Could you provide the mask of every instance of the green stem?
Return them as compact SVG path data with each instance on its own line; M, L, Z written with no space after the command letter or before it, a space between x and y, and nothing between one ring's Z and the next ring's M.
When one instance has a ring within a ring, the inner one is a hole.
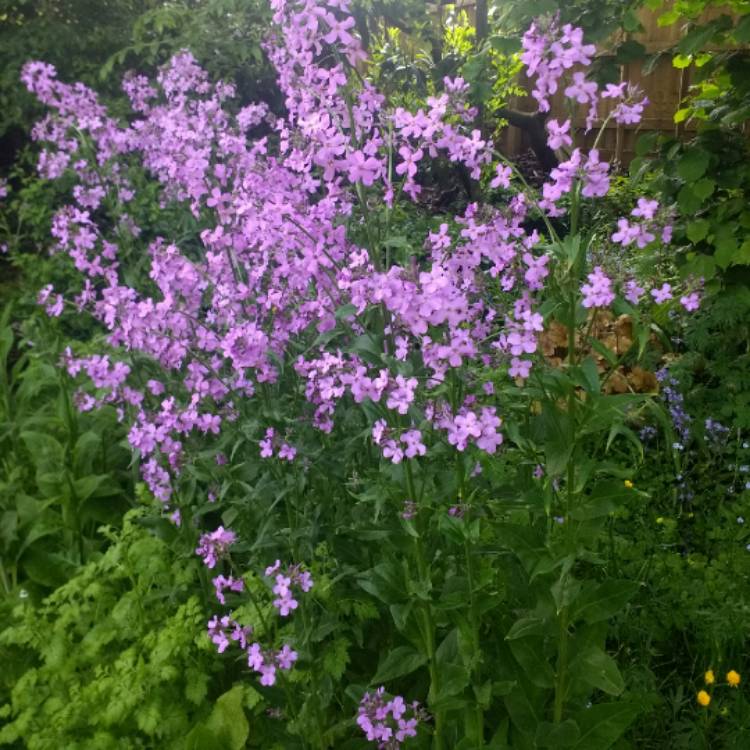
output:
M4 566L1 558L0 561L0 579L2 583L5 594L9 594L11 590L8 581Z
M421 625L428 661L428 667L430 678L430 695L439 695L440 681L435 656L436 651L435 638L435 626L431 602L421 600ZM422 524L420 524L421 516L418 509L417 521L419 525L418 534L415 540L415 554L420 584L424 589L428 591L429 575L429 569L425 555L422 540ZM434 725L433 750L444 750L443 733L443 713L439 710L434 710ZM407 460L405 467L407 490L410 498L417 498L411 464Z
M562 722L565 697L568 662L569 634L569 607L565 604L559 613L558 657L556 671L553 718L554 723ZM567 412L569 423L569 440L572 447L567 463L566 490L566 505L564 518L566 554L570 551L570 515L575 502L576 464L576 416L577 398L575 389L571 387L568 395ZM568 330L568 368L575 366L577 358L575 343L577 299L577 287L579 263L571 267ZM575 189L571 213L571 233L576 234L579 215L580 185Z

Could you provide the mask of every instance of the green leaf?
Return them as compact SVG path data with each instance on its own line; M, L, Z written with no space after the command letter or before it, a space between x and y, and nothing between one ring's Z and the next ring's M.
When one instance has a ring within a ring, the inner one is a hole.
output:
M243 708L244 696L244 690L242 684L237 684L228 691L219 697L205 726L210 731L219 739L228 750L243 750L249 735L249 725Z
M674 68L679 69L683 69L689 67L692 62L692 55L686 55L678 54L674 56L672 63Z
M520 49L520 41L517 36L507 37L496 35L491 35L488 41L494 50L503 54L512 54Z
M504 697L504 703L515 729L524 734L528 737L529 742L533 741L536 728L542 720L543 709L538 698L538 691L534 690L523 681L519 681L515 688ZM533 745L519 743L517 747L533 747Z
M620 695L624 689L624 681L614 660L600 648L594 646L583 652L575 661L571 668L579 679L586 684L612 695Z
M679 20L681 15L678 10L673 9L662 14L658 17L657 22L658 26L661 27L669 26L673 24Z
M573 445L570 440L569 417L561 412L549 403L545 403L540 420L545 440L546 467L549 474L553 476L560 474L564 471L573 449Z
M702 178L692 185L692 190L695 195L703 201L704 201L713 194L716 184L714 180L705 177Z
M508 642L511 652L523 671L525 676L533 685L543 688L550 688L554 686L554 671L544 655L542 638L528 636L524 638L515 639Z
M750 238L743 243L738 252L734 254L733 261L733 265L750 265Z
M691 150L683 152L679 160L677 166L677 172L682 179L689 183L694 182L704 175L710 160L709 153L694 146Z
M583 593L572 613L571 620L582 619L590 624L609 619L622 610L625 605L637 592L640 584L632 581L614 579L610 579Z
M626 487L621 480L602 480L596 484L590 495L584 498L579 505L572 510L570 514L573 519L581 521L588 520L605 516L621 507L632 491Z
M352 303L348 303L339 307L335 312L335 319L340 320L348 318L356 315L358 307Z
M507 641L523 637L529 635L542 635L547 625L546 621L537 617L522 617L513 624L505 637Z
M607 750L611 748L640 713L640 708L637 704L624 702L596 704L589 708L576 713L573 718L577 723L581 732L580 738L575 746L576 750Z
M659 134L656 132L645 134L639 137L636 142L635 151L637 156L644 156L651 152L656 146L659 139Z
M689 223L686 230L686 233L691 242L697 243L706 238L710 228L710 222L704 219L700 219Z
M734 256L738 248L738 242L734 234L734 226L730 224L724 224L717 227L714 232L713 243L715 250L714 256L720 268L725 269L733 263Z
M750 43L750 15L746 15L737 25L732 33L732 35L737 42L741 44L746 44Z
M500 523L494 526L495 537L501 546L509 549L516 554L527 572L531 574L540 559L545 553L544 545L538 534L531 528L508 523Z
M371 681L371 684L380 684L411 673L415 671L426 664L427 660L425 656L411 647L405 646L397 648L390 652L380 664L376 672Z
M619 45L616 49L615 61L618 65L627 64L636 60L643 59L647 53L645 46L636 40L630 39Z
M54 470L58 470L62 467L64 460L64 448L58 440L51 435L45 433L30 431L23 431L20 436L27 448L35 464L38 469Z
M684 215L688 216L693 214L701 208L703 202L699 196L694 193L691 186L686 184L682 187L678 193L677 200L680 209Z
M575 721L570 718L561 723L555 724L548 722L542 722L538 725L535 738L536 745L540 748L569 748L574 746L580 738L581 733L579 728Z
M598 394L601 389L600 379L597 365L593 358L589 356L581 363L581 371L583 372L587 386L586 390L592 394Z
M677 45L677 50L684 55L691 56L701 51L712 40L719 30L718 26L714 23L710 23L702 26L697 26L692 29L681 39Z

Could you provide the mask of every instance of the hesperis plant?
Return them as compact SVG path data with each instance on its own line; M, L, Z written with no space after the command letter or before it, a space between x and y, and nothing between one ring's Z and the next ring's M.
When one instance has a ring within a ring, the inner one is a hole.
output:
M450 78L415 111L392 107L367 79L367 62L347 0L272 0L275 28L266 45L286 105L280 117L261 101L235 111L232 85L212 82L187 51L173 58L153 80L133 73L123 82L133 110L127 123L110 116L89 88L58 82L53 67L35 62L24 67L23 80L51 112L36 128L42 174L51 179L76 172L72 201L58 211L52 229L54 251L67 253L82 277L79 290L44 289L39 301L55 316L68 307L95 317L106 332L106 349L94 356L65 358L70 374L85 376L76 402L84 410L116 404L148 488L206 561L221 611L212 615L208 633L220 654L241 654L264 687L289 718L287 730L308 747L333 747L358 732L383 749L409 744L446 748L574 746L595 721L613 744L639 709L603 697L620 695L625 684L605 646L606 623L636 591L635 583L604 578L597 550L605 519L632 490L621 482L629 468L608 454L637 458L641 446L630 424L649 401L648 394L610 394L606 383L619 368L636 364L648 344L649 303L697 308L700 284L634 277L628 254L671 241L671 211L645 195L615 227L584 224L586 203L608 196L611 170L598 147L582 149L571 118L548 120L549 145L560 161L539 192L533 189L475 125L466 82ZM637 124L648 101L628 83L602 87L586 76L595 52L580 30L543 18L524 34L522 57L540 112L560 90L574 108L586 107L585 133L601 133L609 120ZM485 192L455 216L441 216L418 242L403 225L408 207L421 205L424 172L435 161L460 166ZM348 634L346 669L325 673L325 649L336 635L335 605L364 595L377 605L379 623L368 648ZM598 317L626 314L634 331L628 351L613 353L592 336ZM139 224L136 203L143 184L158 196L159 212L183 218L168 235ZM550 363L540 342L552 324L564 329L562 364ZM324 548L329 570L318 578Z

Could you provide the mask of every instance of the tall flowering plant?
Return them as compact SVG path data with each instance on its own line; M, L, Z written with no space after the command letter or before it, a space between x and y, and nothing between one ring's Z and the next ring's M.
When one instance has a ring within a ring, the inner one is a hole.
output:
M415 112L392 107L367 80L367 62L346 0L271 0L276 27L265 46L285 99L284 116L274 116L262 101L236 110L232 85L212 82L187 51L173 58L154 80L131 74L123 83L133 111L127 122L112 118L88 88L58 82L53 67L33 61L24 68L23 81L51 111L35 128L42 174L52 180L75 171L72 201L58 212L53 223L54 251L67 253L82 279L79 290L43 289L39 300L55 316L68 307L95 316L106 332L106 348L92 357L68 352L64 366L82 381L79 409L116 404L147 485L206 562L219 605L236 609L212 617L208 634L220 653L241 651L265 688L285 680L288 729L316 747L331 747L358 724L367 740L389 749L413 740L438 749L518 746L580 746L592 730L614 743L638 709L601 698L620 695L625 684L605 648L606 622L636 591L633 582L603 580L598 540L609 516L632 490L624 481L641 447L630 425L649 397L608 394L605 383L620 367L634 365L648 344L648 304L698 306L699 288L652 279L650 289L628 272L630 251L670 241L670 211L644 196L613 228L585 223L588 202L607 196L611 169L597 148L575 147L572 120L548 120L549 143L560 163L536 192L474 127L466 82L451 78ZM585 106L591 132L606 119L636 124L648 102L627 83L602 89L585 75L595 51L578 30L547 18L524 34L522 58L541 111L560 88L573 108ZM418 236L404 225L404 205L420 204L420 174L434 160L460 165L486 189L485 196ZM372 605L389 630L359 624L343 647L349 667L331 670L325 654L346 614ZM598 316L626 314L635 330L627 350L613 352L591 335ZM539 344L551 324L564 329L564 366L550 367ZM343 726L336 712L348 680L363 701ZM155 195L167 234L136 203L143 189ZM418 694L405 699L383 697L388 682ZM298 713L288 689L304 683L308 695ZM366 628L377 657L355 652ZM291 562L267 567L270 554ZM342 610L347 597L360 608Z

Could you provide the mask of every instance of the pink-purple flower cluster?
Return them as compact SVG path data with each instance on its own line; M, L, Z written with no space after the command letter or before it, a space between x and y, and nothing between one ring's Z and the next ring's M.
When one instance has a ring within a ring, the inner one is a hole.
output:
M191 437L207 443L237 423L241 405L278 384L282 370L300 378L306 403L286 420L283 437L270 425L254 436L262 456L292 463L306 444L297 433L310 427L329 434L335 427L339 407L371 401L390 412L372 427L373 439L392 463L425 456L442 440L459 451L495 452L503 441L496 394L473 385L460 403L446 404L442 391L455 371L463 382L466 366L506 369L511 378L528 378L544 322L536 309L550 273L550 257L538 232L528 228L537 210L533 194L519 191L501 207L476 202L426 235L424 261L400 259L352 238L365 206L391 206L401 193L419 199L421 170L438 157L463 166L475 180L489 172L491 188L513 189L511 168L494 162L492 143L471 125L476 111L467 103L469 85L460 78L450 79L416 111L391 106L369 82L348 72L365 57L347 0L272 0L276 29L265 44L287 106L283 117L272 116L265 102L251 103L234 115L232 85L213 83L188 52L177 54L153 79L130 74L123 84L134 114L121 122L110 116L88 87L60 82L53 67L33 61L23 69L23 82L51 111L33 131L42 146L39 168L45 176L77 175L70 202L55 214L52 230L56 250L67 253L83 280L68 302L93 314L104 327L112 354L78 357L68 351L65 361L70 374L85 373L96 390L75 396L81 409L112 403L129 426L128 441L139 452L143 479L166 507L172 498L172 483L190 458ZM614 118L635 123L645 103L628 85L599 87L577 68L588 65L595 51L579 29L553 22L534 24L524 37L523 58L542 111L558 90L596 115L603 99ZM565 196L601 197L609 190L609 166L595 149L573 148L572 122L548 121L549 143L563 158L542 189L541 209L554 216L562 214ZM201 228L184 248L175 238L157 237L147 242L133 214L136 173L156 184L161 207L191 213ZM617 231L623 245L648 243L657 221L662 241L668 241L668 214L643 198ZM584 305L610 305L615 296L604 267L596 267L582 291ZM142 249L148 278L135 275L122 248L130 243ZM62 309L63 297L46 288L42 298L52 315ZM691 287L679 299L688 310L698 305L698 292ZM367 327L373 310L384 323L377 337ZM147 380L133 371L135 361L150 363ZM645 294L637 285L624 289L631 302ZM274 137L253 134L259 124Z
M199 546L195 549L196 554L200 555L203 559L204 564L209 568L213 569L219 560L226 556L230 546L236 541L236 535L233 531L224 529L223 526L219 526L215 531L202 534L199 540Z
M265 649L258 643L251 643L247 650L248 664L255 672L261 675L260 684L266 686L273 686L276 681L276 673L278 669L289 671L298 658L298 653L286 644L279 650Z
M224 592L226 589L236 593L240 593L244 591L244 583L242 579L236 579L231 576L225 577L224 575L220 575L212 579L212 580L217 598L222 605L226 603Z
M360 703L357 719L357 723L364 733L368 741L376 742L379 750L397 750L407 738L416 737L418 724L428 718L418 702L407 704L401 695L386 700L384 687L380 686L374 693L365 693Z
M208 635L221 654L234 642L246 653L249 667L260 675L260 684L268 687L275 684L278 670L290 670L298 658L298 653L288 644L283 644L279 650L249 640L254 628L247 626L242 626L229 615L213 617L208 624ZM299 605L292 595L293 586L304 592L309 592L313 585L312 576L298 565L289 566L281 573L281 564L278 560L266 569L267 577L275 574L276 582L272 590L277 598L272 602L283 618L287 616ZM202 535L198 553L204 555L204 563L213 568L227 544L227 535L231 533L234 542L234 534L219 528L215 533ZM231 576L220 575L213 579L216 595L222 605L226 603L224 593L227 589L240 593L244 590L244 582Z
M286 617L298 607L298 602L292 595L293 588L297 588L305 594L310 591L314 583L311 574L307 571L302 570L300 564L288 566L282 571L280 560L276 560L274 564L266 568L265 573L267 577L274 577L275 582L272 590L276 597L272 604L278 609L281 616Z
M259 441L260 453L261 457L265 458L269 458L275 455L281 460L292 461L297 456L297 451L295 447L284 441L278 439L274 427L268 427L265 432L265 437Z

